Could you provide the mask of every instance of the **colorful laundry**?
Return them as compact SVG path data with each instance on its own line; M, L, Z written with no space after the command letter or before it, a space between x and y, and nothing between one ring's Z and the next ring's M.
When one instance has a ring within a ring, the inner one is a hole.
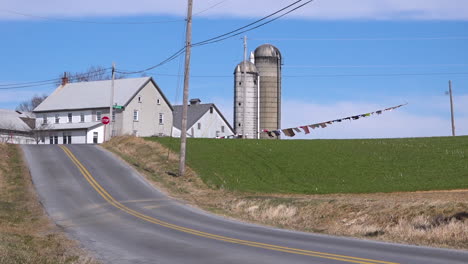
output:
M394 106L395 107L386 108L383 110L378 110L376 111L363 114L351 116L344 118L336 119L332 121L327 121L325 122L302 126L271 131L265 130L261 131L267 133L270 137L274 137L273 135L274 133L277 137L281 135L280 131L282 131L286 136L290 137L294 137L296 134L295 132L299 133L303 131L300 130L302 129L306 135L310 133L310 129L309 128L313 129L318 128L326 128L328 123L328 125L330 125L337 122L341 122L345 120L357 120L361 118L368 117L375 114L379 115L383 113L385 111L391 111L403 106L408 105L406 104L400 104L402 105Z

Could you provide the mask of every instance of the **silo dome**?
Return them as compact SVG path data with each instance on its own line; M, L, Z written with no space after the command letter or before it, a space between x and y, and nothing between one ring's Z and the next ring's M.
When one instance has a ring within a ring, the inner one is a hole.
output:
M256 67L252 62L248 61L245 61L238 64L235 69L234 74L239 73L237 72L244 73L242 72L258 74L258 71ZM244 70L245 69L247 70Z
M254 55L256 58L259 57L276 57L281 58L281 54L278 48L270 44L264 44L260 46L255 50Z

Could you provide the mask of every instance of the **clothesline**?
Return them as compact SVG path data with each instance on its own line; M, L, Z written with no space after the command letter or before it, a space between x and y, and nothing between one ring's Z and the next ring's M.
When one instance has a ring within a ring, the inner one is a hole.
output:
M279 136L283 133L285 135L289 137L294 137L297 133L301 133L302 131L306 134L310 134L310 129L322 128L326 128L328 125L332 125L334 123L339 123L346 120L356 120L374 115L375 114L379 115L386 111L391 111L401 107L407 105L408 104L403 104L396 106L390 107L385 109L358 115L355 115L343 118L333 120L314 124L288 128L284 129L272 130L267 130L265 129L261 131L268 134L271 137Z

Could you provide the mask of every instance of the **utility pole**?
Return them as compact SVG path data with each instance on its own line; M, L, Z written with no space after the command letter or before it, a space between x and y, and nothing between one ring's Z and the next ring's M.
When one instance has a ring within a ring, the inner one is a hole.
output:
M186 37L185 54L185 60L184 83L183 99L182 114L181 137L180 155L179 166L179 176L184 176L185 172L186 149L187 133L187 116L188 106L189 88L190 66L191 39L192 29L192 14L193 0L188 0L187 15Z
M452 132L452 136L455 136L455 131L454 114L453 104L452 89L452 83L450 79L449 81L449 92L450 100L451 116L451 120Z
M243 38L244 53L242 78L243 98L243 109L242 138L245 139L246 137L246 132L245 134L246 126L246 109L247 101L246 97L247 97L246 84L246 80L247 60L247 38L245 35Z
M115 86L114 88L115 74L115 64L113 61L112 66L112 74L111 85L110 104L110 111L109 113L110 117L109 130L109 135L108 140L111 140L112 134L112 125L115 120L113 120L113 115L112 115L114 108L113 110L114 98L114 92Z

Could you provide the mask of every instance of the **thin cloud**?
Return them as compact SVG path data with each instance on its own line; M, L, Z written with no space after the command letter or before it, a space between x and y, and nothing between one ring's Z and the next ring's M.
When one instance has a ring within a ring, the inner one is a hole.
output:
M468 1L464 0L368 0L318 0L287 16L302 19L324 19L341 20L345 19L392 20L408 19L415 20L468 20ZM60 1L52 0L35 1L17 0L3 0L0 15L0 19L8 20L15 19L34 19L5 12L5 10L12 10L26 14L41 16L62 17L99 17L106 16L110 17L123 16L156 15L170 15L183 17L186 12L186 0L174 0L170 1L162 0L157 1L151 0L136 0L132 1L122 0L103 0L99 1L87 0L76 1L72 0L64 0ZM228 17L260 17L280 8L293 1L267 0L258 0L254 1L246 0L232 0L223 2L218 5L219 0L195 1L193 12L202 11L216 4L216 6L202 13L198 16L219 18Z

